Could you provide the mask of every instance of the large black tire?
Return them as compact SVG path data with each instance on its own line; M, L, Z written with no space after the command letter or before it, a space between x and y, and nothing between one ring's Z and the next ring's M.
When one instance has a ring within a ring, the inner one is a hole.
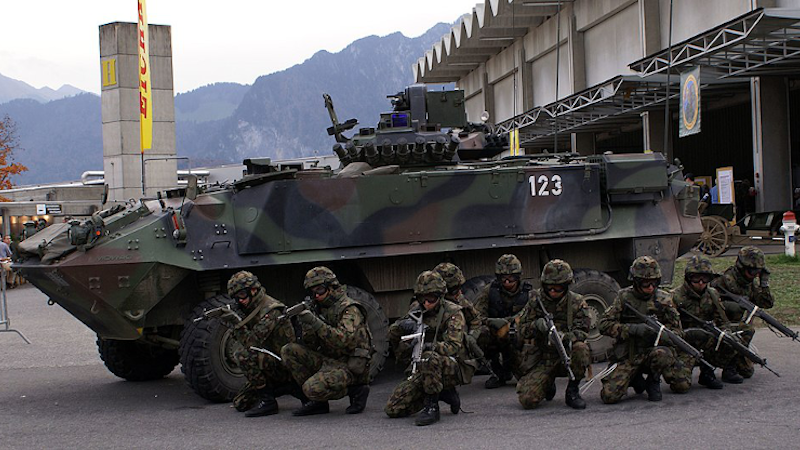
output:
M474 304L476 298L486 285L491 284L495 277L488 275L481 275L470 278L466 281L462 287L462 292L468 301Z
M100 356L108 370L118 377L131 381L146 381L160 379L171 373L179 362L178 351L174 349L168 349L135 341L113 340L98 337L97 344Z
M619 284L615 280L605 273L589 269L576 269L574 273L574 282L570 288L574 293L582 294L589 307L589 312L592 317L593 326L589 333L587 341L590 346L593 361L598 362L607 360L613 345L613 338L601 335L598 328L599 321L607 307L612 304L620 288Z
M347 285L347 295L352 299L364 306L367 312L367 318L368 326L372 335L373 343L375 350L370 363L370 379L374 379L383 368L387 357L389 353L389 345L387 337L389 322L382 308L375 298L367 291L355 286Z
M201 397L214 402L230 402L246 382L244 375L238 367L233 358L233 353L238 343L232 337L230 330L221 324L219 320L204 318L195 322L194 318L201 317L204 311L229 304L234 307L238 307L234 301L223 295L218 295L199 303L192 312L191 316L187 321L181 334L179 354L182 372L188 385Z

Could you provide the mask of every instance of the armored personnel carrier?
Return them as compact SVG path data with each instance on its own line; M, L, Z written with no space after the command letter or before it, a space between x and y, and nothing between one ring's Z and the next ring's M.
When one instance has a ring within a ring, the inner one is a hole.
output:
M254 271L270 294L290 305L303 299L302 276L311 267L324 264L334 270L356 300L366 305L377 352L372 361L373 373L379 371L388 352L385 336L389 318L401 316L407 309L416 275L442 261L454 262L471 278L465 289L473 293L493 275L495 261L504 253L515 253L523 263L524 277L536 284L543 265L552 258L565 259L576 269L574 289L587 297L594 315L599 315L612 300L620 284L626 284L628 267L637 256L652 255L660 262L666 280L671 280L675 258L691 248L702 230L697 213L697 193L660 154L608 154L586 157L570 154L546 154L489 160L508 145L487 126L466 121L463 91L430 91L417 84L391 97L393 105L376 126L355 130L356 120L339 123L330 97L324 96L333 125L328 131L337 141L334 149L341 166L306 168L272 164L268 159L246 159L247 175L231 184L199 187L190 180L189 186L98 212L89 221L49 226L21 244L24 260L18 266L30 282L97 333L99 352L110 372L129 380L157 379L169 374L179 362L189 386L211 401L228 401L245 381L230 356L235 345L224 325L202 315L207 310L234 302L226 296L226 280L239 269ZM601 359L610 346L595 330L590 338L595 358Z

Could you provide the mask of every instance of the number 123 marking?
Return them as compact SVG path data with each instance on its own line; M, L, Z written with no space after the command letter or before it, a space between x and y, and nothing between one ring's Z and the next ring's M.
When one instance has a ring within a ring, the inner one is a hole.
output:
M552 195L557 196L561 195L563 191L562 184L562 180L561 176L556 174L549 178L547 175L530 175L529 180L531 191L531 196L547 196Z

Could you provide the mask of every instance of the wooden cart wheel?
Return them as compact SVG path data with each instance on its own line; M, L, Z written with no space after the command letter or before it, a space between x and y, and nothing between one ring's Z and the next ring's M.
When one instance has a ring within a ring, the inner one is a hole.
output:
M701 218L701 222L703 227L703 231L696 246L697 250L709 256L719 256L729 248L729 241L728 228L724 220L716 216L706 216Z

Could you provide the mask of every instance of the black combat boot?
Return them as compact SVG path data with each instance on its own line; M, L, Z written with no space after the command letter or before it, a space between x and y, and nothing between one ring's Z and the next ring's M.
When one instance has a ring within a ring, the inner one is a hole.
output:
M714 370L704 365L700 365L700 375L697 383L710 389L723 389L723 383L717 379L714 373Z
M649 401L657 402L662 400L662 396L660 388L661 380L661 374L650 374L645 381L645 389L647 393Z
M346 408L346 414L358 414L364 411L370 391L369 385L364 384L362 385L354 385L348 387L348 395L350 399L350 406Z
M737 371L735 364L731 364L723 369L721 378L722 382L732 384L743 384L744 379Z
M438 422L440 419L440 415L438 401L438 395L427 395L425 399L424 407L417 417L415 423L417 426L426 426Z
M329 403L326 401L322 402L310 400L303 403L300 408L292 412L292 416L307 416L312 415L325 414L329 413Z
M505 385L506 378L505 377L505 370L499 359L500 355L496 353L492 358L490 362L493 373L490 378L486 380L484 385L486 389L493 389L501 387Z
M574 409L586 409L586 404L580 395L579 388L579 380L571 380L568 384L566 389L565 396L565 400L567 405Z
M453 414L458 414L461 408L461 404L460 397L455 387L451 387L453 388L443 390L440 394L440 400L451 406L450 409Z
M643 376L641 372L638 372L632 377L629 385L633 388L636 394L640 394L645 391L645 381Z
M250 409L245 412L245 417L258 417L276 414L279 412L278 404L271 389L263 388L258 390L258 402L255 407Z
M557 391L556 386L555 380L553 380L545 389L545 400L550 401L555 397Z

